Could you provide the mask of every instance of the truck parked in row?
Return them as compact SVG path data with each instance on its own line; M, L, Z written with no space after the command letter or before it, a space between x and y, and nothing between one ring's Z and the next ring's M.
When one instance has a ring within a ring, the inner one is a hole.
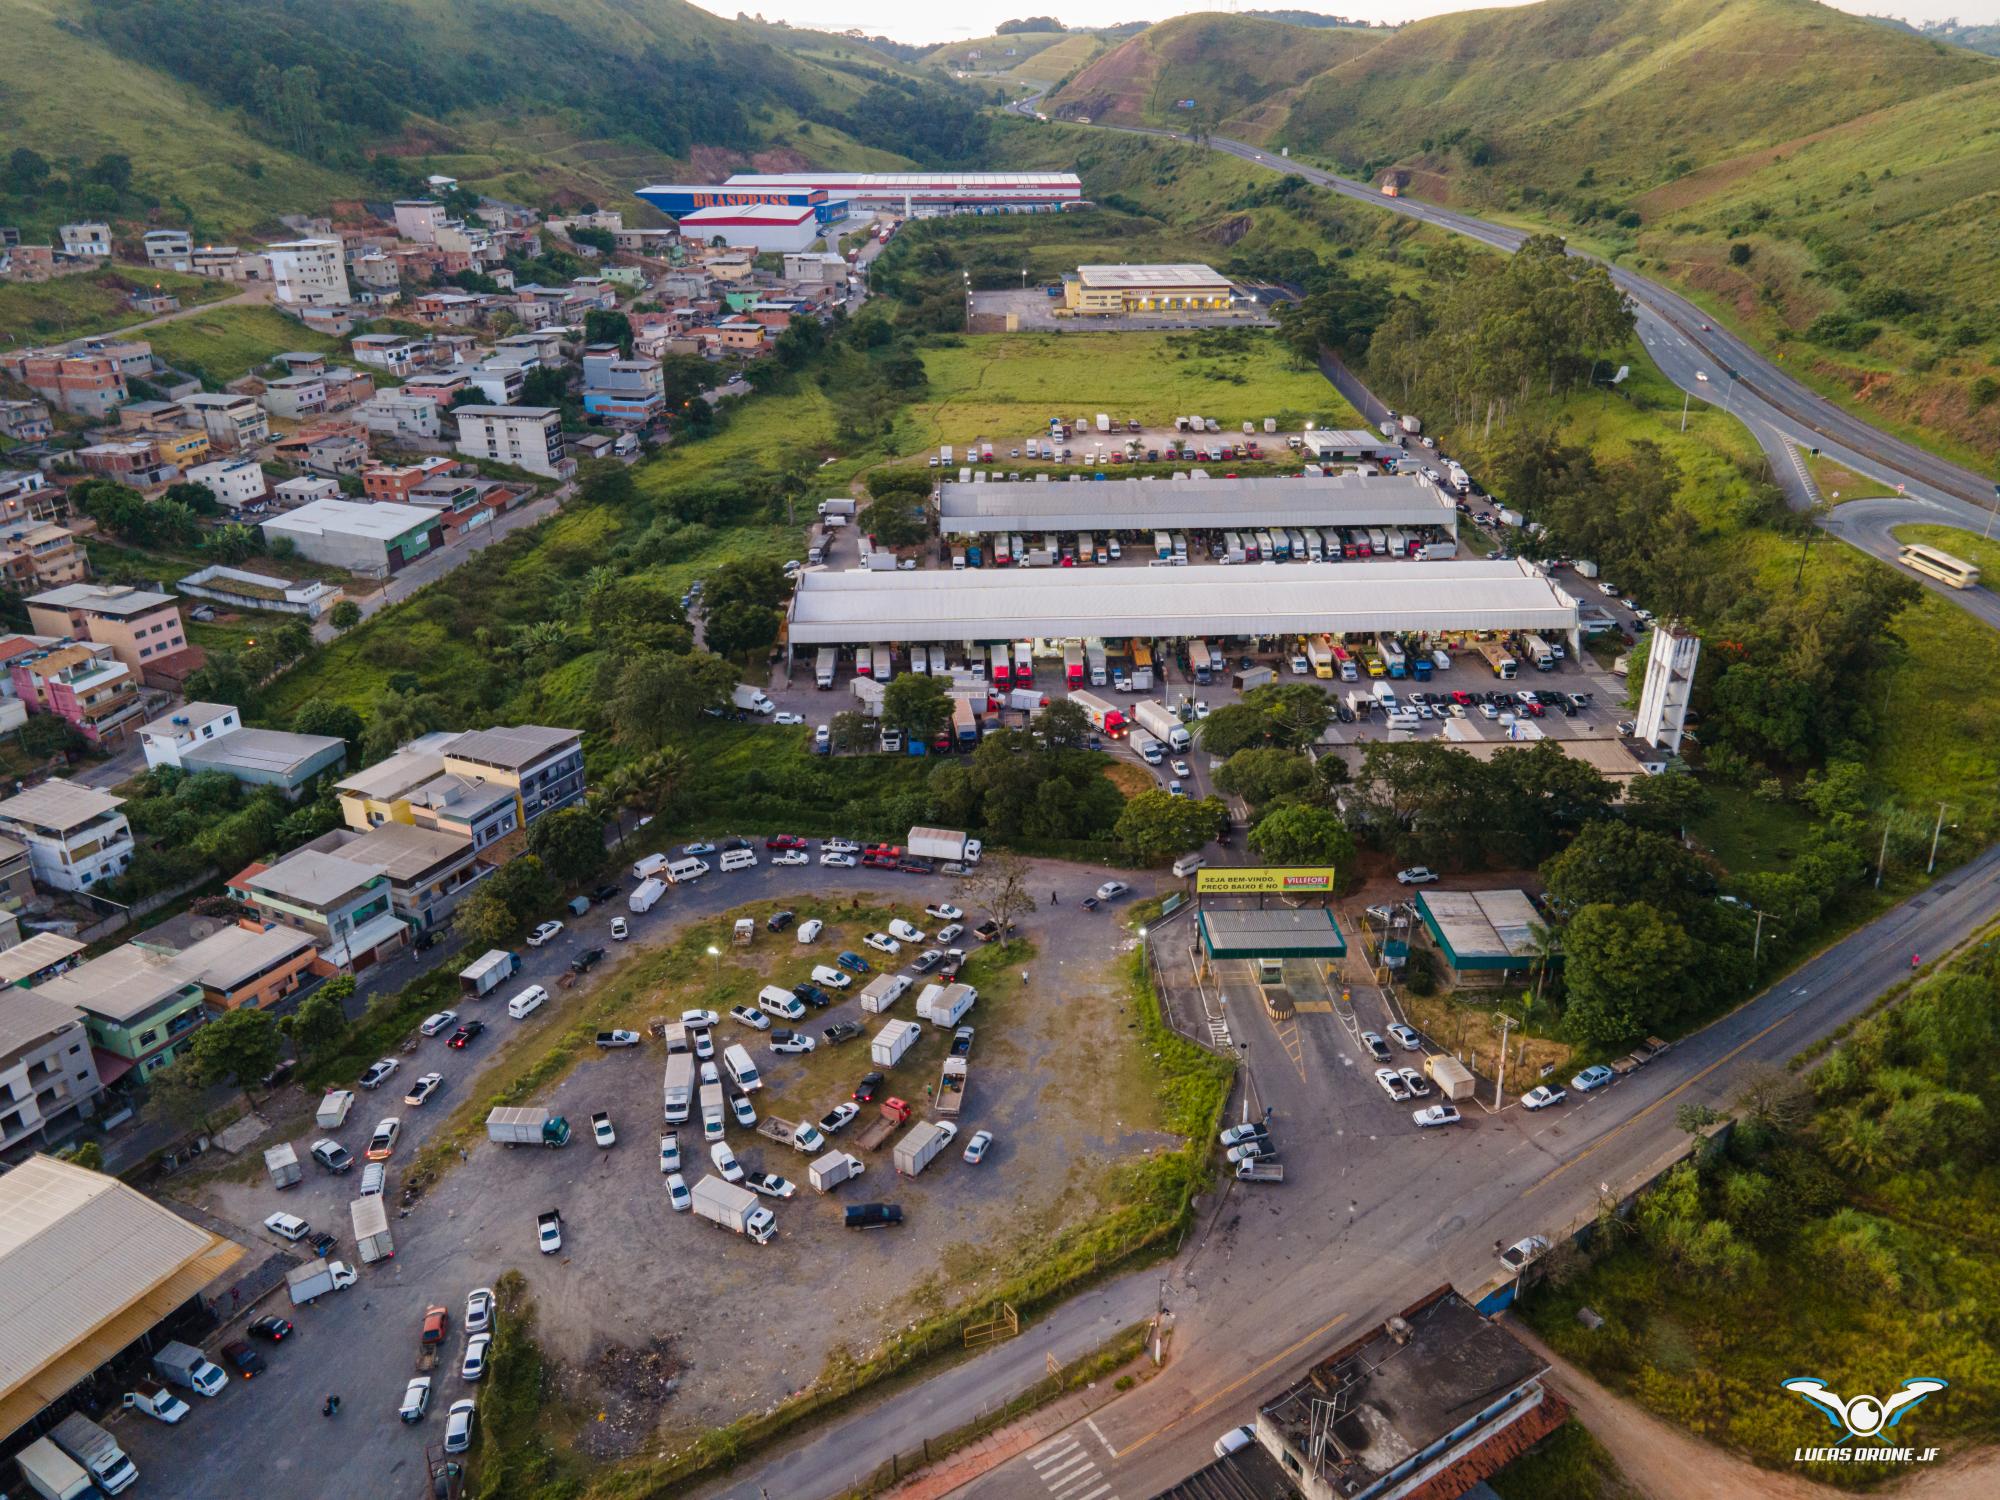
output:
M694 1061L683 1045L683 1050L670 1053L665 1066L663 1089L664 1099L664 1120L670 1124L685 1123L688 1119L694 1079Z
M104 1494L117 1495L137 1480L137 1468L108 1431L81 1413L75 1413L63 1419L49 1434L56 1445L84 1468Z
M894 1167L898 1175L913 1177L921 1173L952 1139L952 1133L935 1122L923 1121L914 1126L895 1146L893 1154Z
M1478 643L1478 651L1498 679L1509 680L1516 678L1519 664L1499 642L1488 641Z
M954 1056L944 1059L933 1106L939 1115L956 1115L961 1112L965 1094L968 1072L967 1060L963 1057Z
M50 1438L42 1437L27 1445L15 1457L23 1478L31 1489L45 1500L89 1500L100 1493L86 1472L58 1448Z
M665 895L667 888L666 882L655 876L649 876L628 895L628 911L634 914L643 914L651 910Z
M351 1205L351 1222L359 1256L365 1264L394 1257L394 1246L388 1223L384 1197L369 1196L355 1199Z
M191 1409L186 1402L157 1382L140 1378L135 1384L135 1390L124 1394L123 1409L140 1411L170 1425L176 1424L188 1415Z
M920 994L916 1008L917 1016L942 1029L955 1028L977 1001L977 990L961 982L947 985L928 984Z
M1188 729L1174 714L1157 702L1143 701L1134 705L1133 718L1138 725L1169 745L1175 753L1183 753L1192 745L1192 737Z
M753 1194L714 1175L707 1175L696 1182L691 1193L691 1205L695 1215L728 1230L743 1235L759 1245L768 1244L775 1233L775 1216L761 1205Z
M703 1083L699 1091L699 1103L705 1139L712 1141L723 1139L726 1122L724 1093L719 1083L711 1084Z
M860 1009L865 1013L879 1014L888 1011L911 986L912 981L908 975L885 973L872 978L860 993Z
M324 1095L316 1111L316 1122L323 1129L330 1130L339 1128L343 1124L355 1100L355 1094L348 1090L333 1090Z
M890 1137L910 1116L911 1108L907 1102L899 1098L891 1097L882 1101L877 1118L871 1121L859 1131L854 1144L860 1149L869 1150L876 1148Z
M497 1107L489 1112L486 1125L489 1140L508 1146L535 1145L558 1147L567 1145L570 1138L570 1128L566 1119L540 1107Z
M295 1306L309 1305L323 1295L352 1286L358 1279L358 1273L343 1262L317 1259L286 1272L286 1283L291 1302Z
M767 1116L758 1120L757 1133L803 1153L822 1151L826 1145L826 1138L817 1126L809 1122L792 1122Z
M461 991L468 998L483 998L519 970L521 963L519 955L511 951L494 949L488 951L459 973Z
M808 1181L816 1191L824 1193L844 1182L861 1175L865 1170L865 1165L857 1156L835 1149L812 1161L808 1169Z
M1123 710L1106 702L1095 694L1079 691L1070 694L1069 701L1084 711L1092 727L1108 738L1118 738L1126 732L1127 720Z
M294 1147L288 1143L282 1143L263 1152L267 1172L274 1188L281 1189L295 1185L301 1180L301 1169Z
M211 1398L227 1387L227 1378L221 1369L210 1361L197 1348L175 1340L165 1345L152 1356L151 1365L154 1374L167 1383Z

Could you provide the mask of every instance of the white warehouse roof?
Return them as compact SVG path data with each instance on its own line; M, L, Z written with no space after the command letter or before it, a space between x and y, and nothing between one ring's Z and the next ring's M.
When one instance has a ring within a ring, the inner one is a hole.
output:
M1046 532L1172 529L1227 529L1275 526L1434 526L1456 535L1456 509L1437 487L1421 477L1366 474L1222 479L1128 479L1104 482L944 483L940 488L940 530L947 536L1009 531Z
M1077 275L1084 286L1101 289L1153 290L1197 286L1226 290L1231 286L1230 280L1206 264L1190 263L1164 264L1121 264L1079 264Z
M821 188L834 189L903 191L952 190L961 188L1064 189L1080 192L1080 177L1073 173L1006 172L990 173L862 173L831 170L770 174L731 174L724 188L808 189Z
M808 570L801 575L791 606L789 641L794 645L1099 637L1183 638L1331 632L1354 635L1389 630L1523 630L1573 633L1578 627L1578 603L1522 560L1298 564L1226 568L1214 566L900 572Z

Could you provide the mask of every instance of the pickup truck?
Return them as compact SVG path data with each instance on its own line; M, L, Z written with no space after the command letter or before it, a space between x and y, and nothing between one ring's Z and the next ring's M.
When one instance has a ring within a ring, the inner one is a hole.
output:
M1622 1076L1644 1066L1670 1049L1671 1043L1657 1037L1650 1037L1626 1056L1616 1060L1610 1065L1614 1072Z
M446 1341L449 1331L449 1313L442 1305L430 1305L425 1311L421 1327L417 1367L419 1373L427 1373L435 1367L441 1349Z
M864 1150L872 1149L884 1143L911 1116L911 1108L903 1099L891 1097L881 1103L879 1116L862 1129L855 1141L857 1148Z
M1253 1182L1283 1182L1285 1173L1284 1167L1275 1161L1269 1160L1250 1159L1238 1162L1233 1173L1238 1180Z
M817 1127L808 1122L795 1123L772 1117L764 1117L756 1126L757 1133L803 1153L816 1153L824 1151L827 1146L826 1136Z
M537 1232L539 1251L544 1254L558 1253L562 1248L562 1216L559 1210L550 1210L537 1215Z
M617 1029L608 1031L601 1031L596 1034L595 1042L598 1047L607 1049L640 1046L641 1040L640 1034L631 1030Z

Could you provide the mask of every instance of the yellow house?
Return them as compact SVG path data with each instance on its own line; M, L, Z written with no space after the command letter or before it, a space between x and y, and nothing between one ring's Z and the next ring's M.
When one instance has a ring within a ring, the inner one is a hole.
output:
M210 439L205 431L184 429L159 434L154 441L160 461L173 464L185 471L189 467L206 461L210 450Z

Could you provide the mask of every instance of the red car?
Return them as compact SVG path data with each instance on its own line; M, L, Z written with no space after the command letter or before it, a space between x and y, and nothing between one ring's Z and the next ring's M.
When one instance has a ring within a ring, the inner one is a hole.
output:
M1454 690L1451 695L1452 701L1460 705L1469 705L1471 701L1469 693L1461 690Z
M808 846L808 841L801 836L780 834L767 838L765 845L767 850L805 850Z

